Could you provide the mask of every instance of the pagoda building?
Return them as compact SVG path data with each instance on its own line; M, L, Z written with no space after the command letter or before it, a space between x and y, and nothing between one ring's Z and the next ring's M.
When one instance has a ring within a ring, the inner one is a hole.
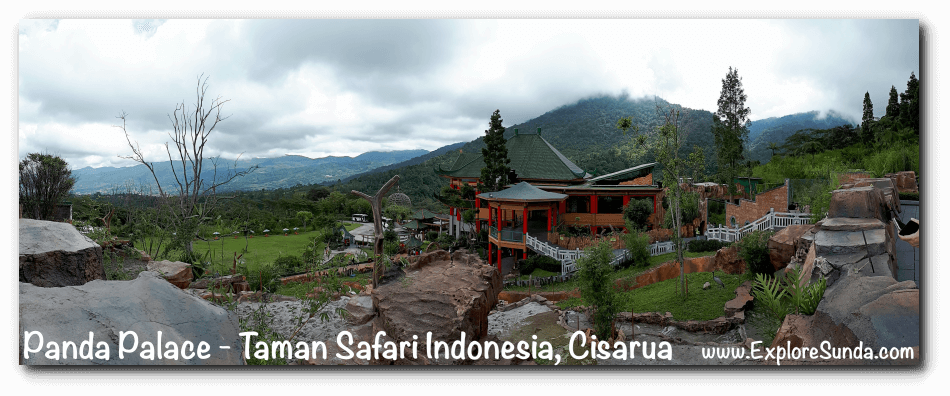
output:
M526 234L546 242L548 232L561 227L588 228L593 235L605 229L620 230L625 227L622 212L631 199L648 199L654 208L648 228L659 228L663 218L662 200L663 192L661 186L655 184L652 175L656 163L650 163L600 176L594 177L576 165L542 137L539 128L536 134L515 133L506 143L512 176L512 184L499 191L477 191L473 206L478 209L474 227L477 232L486 226L489 230L489 263L499 263L505 249L513 256L526 257ZM459 153L454 159L436 168L436 173L448 179L452 188L459 189L466 184L476 188L484 163L481 153ZM449 231L457 237L464 231L469 231L473 225L462 222L462 207L450 209Z

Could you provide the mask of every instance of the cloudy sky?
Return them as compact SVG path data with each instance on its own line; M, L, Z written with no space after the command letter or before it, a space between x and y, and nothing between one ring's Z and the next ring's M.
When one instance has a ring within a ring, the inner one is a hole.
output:
M153 162L167 159L163 146L171 126L168 116L182 102L192 109L199 74L208 77L208 96L228 99L222 114L231 116L214 131L207 153L231 159L242 153L244 157L355 155L371 150L432 149L481 136L494 109L500 109L507 127L590 95L628 93L634 97L655 95L687 107L715 111L723 77L732 65L742 78L753 120L815 110L836 110L859 121L864 93L869 90L877 116L883 114L891 84L902 93L911 72L920 76L918 20L350 20L20 20L18 47L18 153L49 152L63 156L73 168L133 165L120 157L132 154L115 117L127 112L128 132Z

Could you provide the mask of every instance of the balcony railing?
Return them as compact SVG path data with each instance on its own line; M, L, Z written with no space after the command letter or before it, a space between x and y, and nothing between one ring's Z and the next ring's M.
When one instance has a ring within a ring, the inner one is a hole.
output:
M494 227L490 227L490 236L497 240L508 242L521 243L525 243L525 235L522 230L510 229L501 229L499 238L499 231Z

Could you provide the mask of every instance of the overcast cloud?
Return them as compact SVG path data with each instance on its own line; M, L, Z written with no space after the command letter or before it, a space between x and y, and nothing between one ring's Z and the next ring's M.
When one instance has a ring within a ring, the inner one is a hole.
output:
M654 95L691 108L715 111L723 77L732 65L742 78L753 120L815 110L835 110L859 121L864 93L869 90L877 116L883 115L891 84L902 93L911 72L919 76L919 21L915 20L285 20L22 20L19 29L19 155L40 151L63 155L73 168L133 165L120 157L131 153L114 116L126 111L130 135L154 162L166 159L163 146L170 128L168 117L177 103L194 104L198 75L209 76L209 95L231 100L222 107L229 117L214 132L209 153L233 159L242 152L245 157L356 155L371 150L432 149L481 136L493 111L500 108L506 127L591 95L628 93L633 97Z

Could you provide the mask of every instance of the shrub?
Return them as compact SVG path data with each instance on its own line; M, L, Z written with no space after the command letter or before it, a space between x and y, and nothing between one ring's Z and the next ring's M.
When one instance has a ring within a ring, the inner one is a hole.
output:
M431 241L435 241L438 239L439 235L439 233L435 231L430 231L426 233L426 240Z
M769 256L768 241L773 234L771 231L766 232L757 230L750 233L743 237L740 241L736 243L739 249L739 256L746 262L748 271L754 274L773 274L774 268L771 264Z
M541 269L547 271L561 273L561 263L555 259L547 256L539 255L534 255L525 260L519 260L518 264L520 269L520 272L525 275L532 273L536 269Z
M444 233L440 235L436 241L443 249L448 249L455 241L455 237L448 233Z
M612 334L615 315L619 308L618 305L617 294L613 287L611 276L614 270L610 264L613 255L611 245L606 241L601 241L598 245L585 249L585 255L577 261L579 270L577 276L581 295L593 311L593 320L594 330L601 339L607 340Z
M256 271L248 271L247 278L246 278L250 288L252 291L261 290L268 292L274 292L280 285L279 275L272 264L265 263L259 266Z
M623 235L625 246L630 253L631 257L629 261L625 261L621 263L621 267L626 267L630 265L637 267L644 267L649 264L650 252L649 244L650 240L649 235L644 232L633 224L629 219L625 222L629 233Z
M638 228L646 228L649 223L649 218L653 213L653 203L648 199L634 199L636 198L630 200L623 210L623 217L625 221L629 221Z
M730 245L732 243L728 242L715 240L695 240L688 242L687 247L689 252L706 252L717 251L722 248Z
M391 230L384 230L383 235L384 242L390 242L397 241L398 243L398 235L395 231Z
M274 260L273 265L274 270L278 275L284 276L305 271L305 263L299 256L291 255L281 256Z
M389 256L396 255L399 251L399 241L384 241L383 248L383 254Z

